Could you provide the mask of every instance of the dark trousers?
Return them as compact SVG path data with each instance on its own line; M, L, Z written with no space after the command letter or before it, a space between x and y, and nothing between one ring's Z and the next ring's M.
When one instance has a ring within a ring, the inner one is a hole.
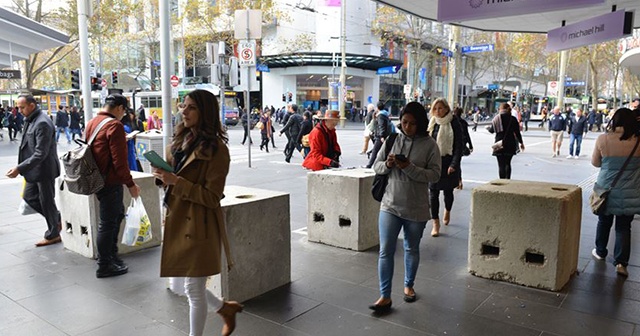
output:
M382 147L383 143L382 139L378 137L376 137L373 148L370 155L369 161L366 167L371 168L375 162L377 157L378 153Z
M290 149L289 148L289 142L291 141L292 137L289 132L290 131L287 131L284 133L287 139L287 144L284 149L284 154L285 156L289 155L289 158L292 154L289 153Z
M300 145L297 144L296 141L298 137L298 134L292 134L289 138L289 139L285 148L285 150L286 160L290 160L294 152L294 150L301 150Z
M431 215L432 219L439 219L439 212L440 204L439 202L440 190L430 188L429 191L430 203L430 207ZM443 190L445 206L446 211L451 211L454 200L453 188L448 190Z
M528 124L529 120L525 120L523 121L524 127L524 131L528 131Z
M631 239L631 223L633 220L634 216L616 215L615 218L615 228L616 234L614 250L614 265L621 264L626 267L628 263L630 255ZM597 254L602 257L606 256L608 252L607 246L610 232L614 219L614 215L598 215L598 221L595 241Z
M123 192L123 185L116 185L114 186L106 186L96 194L99 202L99 222L97 238L98 260L98 265L107 265L113 262L114 258L117 257L118 248L117 248L120 225L124 217Z
M244 132L244 136L242 142L243 146L245 142L248 138L249 138L251 144L252 142L252 141L249 137L249 129L248 129L247 125L243 125Z
M475 133L477 130L478 123L476 122L475 121L472 129Z
M264 147L266 147L266 151L269 152L269 140L270 142L268 135L263 133L261 136L262 136L262 139L260 147L261 151Z
M10 126L8 129L8 131L10 139L15 139L17 137L18 131L18 127L16 126Z
M511 167L511 163L513 156L511 155L497 155L498 166L499 170L499 178L502 179L511 179L511 173L512 169Z
M44 217L47 223L47 230L44 235L44 238L49 240L59 237L60 233L57 226L60 224L60 214L56 206L54 198L55 196L55 180L39 182L27 182L24 189L23 198L27 204Z

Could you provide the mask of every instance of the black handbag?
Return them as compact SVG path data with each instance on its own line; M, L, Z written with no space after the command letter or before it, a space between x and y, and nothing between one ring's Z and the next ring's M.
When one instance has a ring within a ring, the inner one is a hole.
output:
M593 214L598 215L605 215L606 213L608 196L611 190L614 188L626 167L635 153L640 143L640 138L638 138L633 150L626 160L614 179L611 185L608 189L604 189L596 183L594 184L594 188L589 200L590 205Z
M379 175L381 174L376 174L373 181L371 190L373 198L377 201L381 202L385 192L388 182L389 174ZM384 144L385 158L389 155L395 141L397 134L393 133L387 139ZM391 145L387 144L391 143Z

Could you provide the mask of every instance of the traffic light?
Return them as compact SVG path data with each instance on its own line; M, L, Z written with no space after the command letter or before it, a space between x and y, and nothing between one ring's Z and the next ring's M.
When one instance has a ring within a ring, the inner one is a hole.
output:
M292 100L292 96L293 96L291 92L288 92L288 102L291 102Z
M112 76L112 83L113 85L118 84L118 72L116 71L112 71L111 78Z
M517 92L512 92L511 97L511 101L516 101L517 97Z
M101 73L97 73L96 76L91 78L91 90L94 91L98 91L102 89L102 84L101 86L102 80L102 75Z
M285 102L286 102L286 94L282 94L282 101Z
M78 69L74 70L71 70L71 85L72 89L80 90L80 70Z

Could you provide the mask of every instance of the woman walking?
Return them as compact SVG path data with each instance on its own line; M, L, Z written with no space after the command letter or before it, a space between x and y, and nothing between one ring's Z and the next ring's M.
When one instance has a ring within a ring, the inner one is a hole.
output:
M260 150L266 149L266 152L269 153L269 142L273 135L273 130L272 123L269 112L264 112L260 118L260 122L261 122L263 126L261 130L262 141L260 146Z
M511 171L512 173L511 162L513 157L518 152L518 144L523 152L525 148L517 118L512 116L510 106L506 103L501 103L499 110L499 114L494 117L489 128L490 133L495 133L493 154L497 159L500 179L511 179ZM497 144L501 144L499 147Z
M300 131L297 138L296 143L302 146L303 152L303 158L306 158L310 151L310 146L308 134L310 134L313 129L312 115L310 111L305 111L303 115L303 120L300 127Z
M433 228L431 234L434 237L439 236L440 225L439 214L439 199L440 191L443 190L445 207L443 221L446 226L450 221L450 214L454 200L453 189L459 186L460 176L460 164L464 143L463 132L457 118L452 113L448 103L444 98L439 98L434 101L430 114L431 118L428 128L429 134L436 140L441 156L441 167L440 180L434 183L430 183L429 189L430 193L431 216L433 219Z
M228 138L221 124L217 99L213 94L205 90L195 90L187 94L184 100L183 122L177 126L171 146L168 161L174 168L175 174L155 167L153 173L167 187L164 202L166 209L165 225L161 261L161 277L184 277L184 290L189 302L190 310L190 336L202 336L209 305L225 320L221 335L230 335L235 328L237 313L242 311L242 305L232 301L224 301L216 297L206 289L207 277L220 273L222 265L221 251L223 248L230 268L232 264L223 214L220 204L230 163L230 158L227 144Z
M462 115L463 111L462 109L458 107L453 110L454 115L456 116L460 124L463 135L463 153L462 151L463 156L469 156L473 151L473 146L469 132L469 126L468 122L464 119ZM463 189L462 172L460 169L460 176L459 185L456 187L459 189Z
M399 231L403 229L405 274L404 281L404 301L413 303L417 297L413 287L420 259L419 245L427 222L430 218L429 207L429 184L439 180L441 169L441 156L436 141L427 134L428 121L424 107L415 101L405 107L401 116L401 132L396 136L394 141L386 143L379 152L373 167L377 174L388 175L388 183L381 204L379 218L380 251L378 265L380 297L370 308L376 313L385 313L390 310L392 303L391 297L392 279L394 272L394 257ZM386 155L386 146L392 146L389 150L390 155Z
M628 276L627 268L629 261L631 246L631 224L635 214L640 214L640 152L638 144L640 139L636 133L636 126L635 113L627 108L621 108L614 113L611 130L597 138L592 157L592 165L600 169L594 189L610 190L608 197L604 214L598 216L595 244L592 254L597 260L604 260L608 253L607 247L611 228L615 219L615 230L616 234L613 259L617 274L624 276Z

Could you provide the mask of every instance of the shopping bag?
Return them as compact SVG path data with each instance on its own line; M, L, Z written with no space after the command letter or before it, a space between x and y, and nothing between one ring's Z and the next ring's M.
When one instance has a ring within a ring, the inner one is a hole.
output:
M141 197L136 198L132 198L131 202L126 215L126 221L121 244L129 246L139 246L151 240L152 238L151 225L142 201Z
M23 199L19 205L18 212L22 215L28 215L35 214L38 212L35 210L30 206L29 206L27 202Z

